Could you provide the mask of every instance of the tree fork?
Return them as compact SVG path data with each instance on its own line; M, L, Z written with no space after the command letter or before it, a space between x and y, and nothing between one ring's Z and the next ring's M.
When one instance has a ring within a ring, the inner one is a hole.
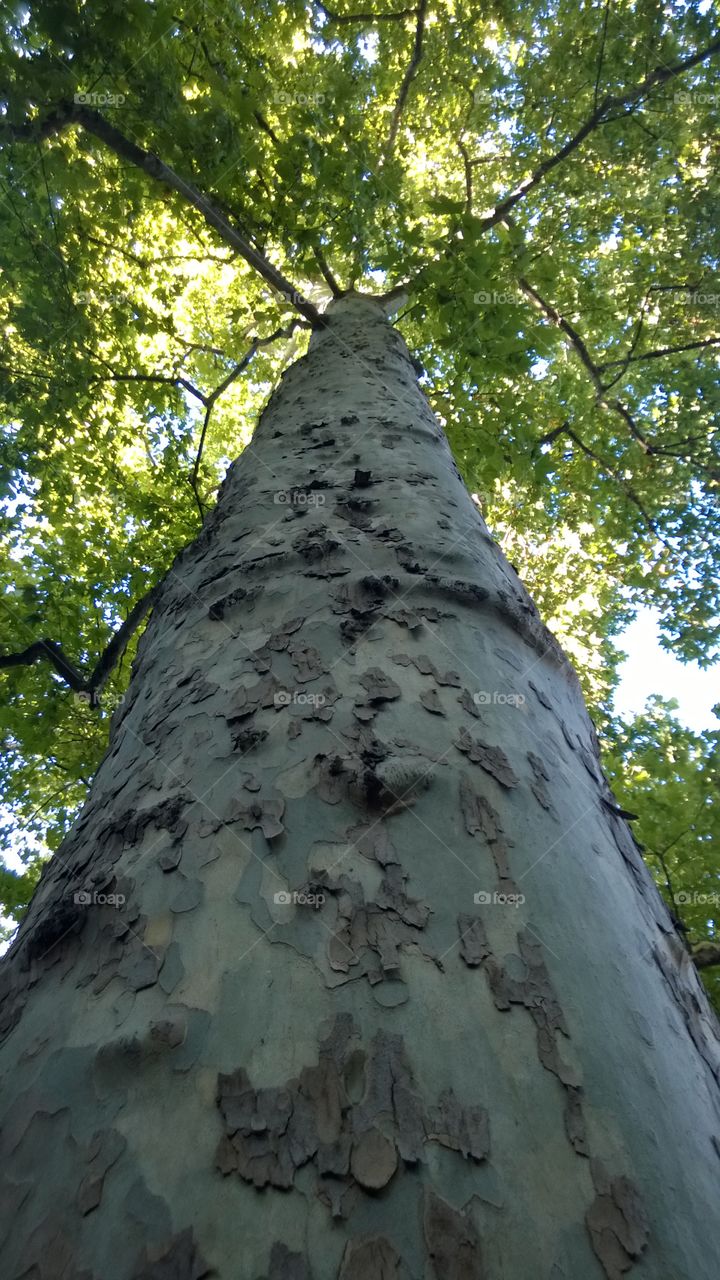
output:
M45 872L2 972L2 1272L8 1279L159 1280L163 1277L452 1280L618 1280L641 1258L643 1280L715 1280L719 1116L716 1026L692 965L601 773L594 733L575 676L474 507L415 375L406 347L377 300L350 294L332 303L305 356L286 372L243 455L229 470L216 508L163 582L86 808Z

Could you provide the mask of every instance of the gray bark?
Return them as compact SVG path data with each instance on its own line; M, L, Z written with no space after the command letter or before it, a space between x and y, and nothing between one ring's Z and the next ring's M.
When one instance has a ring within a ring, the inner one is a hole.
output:
M308 353L285 375L197 541L181 554L162 587L86 808L44 876L2 972L1 1274L9 1280L258 1280L431 1280L617 1280L635 1265L644 1280L716 1280L720 1220L719 1053L715 1025L696 975L599 769L597 742L573 672L474 508L402 344L377 302L351 296L333 304Z

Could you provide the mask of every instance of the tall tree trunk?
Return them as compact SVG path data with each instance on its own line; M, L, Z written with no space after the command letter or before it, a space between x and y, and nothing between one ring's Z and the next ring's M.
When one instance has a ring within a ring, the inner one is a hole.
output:
M640 1258L644 1280L717 1280L720 1235L718 1041L697 977L599 769L596 739L574 674L475 509L415 376L405 345L377 301L352 295L332 305L306 356L287 372L197 541L180 556L163 585L86 809L44 876L2 974L2 1275L9 1280L257 1280L409 1280L616 1280Z

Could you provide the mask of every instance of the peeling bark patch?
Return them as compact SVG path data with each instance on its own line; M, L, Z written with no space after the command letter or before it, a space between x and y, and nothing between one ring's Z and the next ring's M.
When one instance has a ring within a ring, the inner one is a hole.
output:
M709 1029L706 1015L695 992L699 985L696 974L694 987L680 980L679 966L672 962L664 942L652 948L652 957L662 974L681 1012L689 1034L698 1052L708 1066L716 1081L720 1084L720 1058L715 1037L708 1034ZM684 955L685 964L691 967L690 958ZM633 839L628 832L628 840Z
M156 1248L146 1248L144 1254L133 1273L132 1280L201 1280L214 1274L200 1254L194 1239L192 1228L188 1228L175 1236L170 1242Z
M391 575L376 576L368 574L357 580L343 583L332 589L331 596L334 602L332 606L334 613L345 615L341 624L341 632L345 642L352 643L369 629L381 614L382 607L388 596L396 594L400 588L399 580Z
M379 1129L371 1128L353 1145L350 1166L353 1177L366 1190L379 1190L391 1180L398 1166L398 1155L394 1145Z
M385 612L384 616L398 625L406 628L412 632L422 627L424 622L436 623L448 615L431 606L419 606L414 610L401 606Z
M241 730L233 736L233 746L243 755L248 753L264 741L267 736L267 730L258 728L249 728Z
M608 1280L622 1280L622 1276L641 1255L647 1244L649 1232L647 1219L637 1189L628 1178L622 1176L611 1179L599 1161L592 1160L591 1165L597 1195L586 1216L586 1223L593 1249L601 1264Z
M377 704L398 699L401 695L400 686L379 668L370 668L360 678L359 682L366 691L367 701L372 704Z
M424 946L417 932L425 928L431 911L427 905L408 898L405 889L406 877L395 862L384 867L384 875L375 901L366 902L361 884L341 875L336 881L324 876L317 887L335 899L337 915L333 931L327 943L327 957L330 970L350 977L365 976L371 984L377 984L387 977L397 978L400 970L400 951L403 946L412 945L419 947L423 954L439 963L435 955ZM388 1003L393 1004L393 994L403 1003L407 994L405 988L398 984L400 990L388 995Z
M518 932L519 956L515 957L524 973L522 978L512 977L494 955L488 941L484 926L479 917L464 914L458 917L461 958L468 967L484 967L495 1006L499 1011L508 1012L514 1004L522 1005L528 1012L536 1028L538 1058L544 1068L555 1075L565 1090L565 1128L568 1140L578 1155L589 1156L581 1098L580 1082L572 1068L562 1060L557 1043L558 1032L569 1038L564 1017L549 978L539 942L524 928Z
M586 1128L581 1103L581 1090L567 1085L566 1092L565 1119L565 1127L569 1142L577 1154L588 1157L590 1153L588 1148Z
M482 719L481 713L472 695L469 690L463 688L461 693L458 697L457 701L466 712L476 719Z
M535 797L543 808L555 816L553 807L545 783L550 780L550 776L544 763L541 758L531 751L526 753L533 773L533 780L531 784L531 789Z
M384 867L390 864L400 864L394 849L385 824L381 823L362 824L349 830L346 835L346 839L357 847L364 857L376 861Z
M429 712L434 715L443 716L446 714L436 690L432 689L421 692L419 699L421 705Z
M363 1239L348 1241L344 1251L337 1280L410 1280L409 1274L400 1256L389 1241L383 1237L372 1237Z
M351 757L337 754L333 756L317 755L312 763L316 791L326 803L337 804L344 798L349 798L363 811L369 806L374 810L390 814L414 803L420 791L428 787L431 781L431 769L425 756L390 754L388 748L376 739L372 739Z
M158 856L158 865L163 872L170 872L175 870L178 866L180 862L182 854L182 845L176 845L175 847L165 851Z
M277 681L271 674L267 674L264 678L258 681L256 685L248 689L241 687L235 692L229 711L226 716L227 724L232 725L252 716L261 709L271 709L275 704L275 696L280 687Z
M430 1109L430 1121L427 1136L429 1140L435 1141L451 1150L459 1151L466 1159L470 1157L477 1162L485 1160L489 1154L490 1146L488 1116L486 1111L480 1107L461 1108L452 1090L446 1090L440 1097L438 1106Z
M75 1242L69 1234L66 1223L57 1212L52 1212L42 1219L33 1234L27 1254L23 1259L21 1272L13 1269L12 1280L92 1280L96 1280L94 1274L87 1270L79 1271L78 1267Z
M413 656L403 653L392 655L392 661L397 665L406 667L412 665L423 675L433 676L437 684L454 687L460 687L460 678L457 672L450 671L441 674L434 663L424 654Z
M480 917L461 914L458 918L458 928L460 939L460 954L468 967L478 967L484 959L492 955L483 923Z
M327 673L327 668L319 651L315 648L298 646L289 651L291 660L296 671L298 683L307 683Z
M484 796L475 792L468 778L462 774L459 789L460 807L467 830L470 835L482 834L488 843L495 841L499 838L501 831L499 818L497 813Z
M504 787L508 789L518 786L518 780L507 757L501 748L487 744L479 739L474 738L462 727L455 741L455 746L472 762L477 764L493 777Z
M114 1165L126 1147L126 1139L115 1130L104 1131L98 1131L92 1139L87 1155L89 1168L80 1185L77 1196L77 1206L81 1214L85 1216L98 1206L101 1201L105 1177L110 1168Z
M464 773L460 779L460 811L465 821L465 827L470 836L483 835L491 850L498 877L502 883L503 892L508 891L512 880L509 861L507 861L507 842L500 825L500 818L491 804L483 795L479 796Z
M530 679L528 682L530 688L532 689L542 706L549 710L553 711L553 705L551 700L547 694Z
M437 1280L487 1280L487 1274L482 1261L480 1240L475 1226L467 1214L456 1210L428 1187L425 1192L423 1227L427 1251Z
M263 1280L312 1280L311 1273L306 1259L299 1253L290 1251L284 1243L278 1241L273 1244L270 1255L269 1267L267 1277Z
M236 798L231 805L225 819L228 824L237 823L244 829L249 831L260 829L267 840L271 840L282 834L285 829L281 820L284 813L285 803L283 797L277 792L261 794L254 792L249 795Z
M373 1038L364 1071L364 1090L355 1102L351 1082L357 1075L358 1057L356 1032L350 1015L339 1015L328 1038L320 1043L317 1066L303 1068L299 1076L278 1087L255 1090L244 1068L218 1078L217 1100L225 1129L216 1153L216 1167L225 1177L233 1172L259 1189L270 1187L286 1190L294 1185L296 1171L309 1163L315 1165L319 1197L342 1214L342 1202L347 1193L360 1189L369 1194L379 1193L399 1172L400 1162L413 1165L422 1159L424 1142L433 1141L477 1163L487 1158L489 1143L487 1114L478 1106L462 1107L451 1089L442 1094L436 1107L426 1114L400 1036L379 1032Z
M203 882L196 878L192 880L182 877L183 882L170 903L170 910L174 913L179 914L194 910L199 906L203 899L204 893Z
M258 585L247 589L241 587L213 602L208 609L208 618L216 622L224 619L226 612L241 604L245 612L250 613L254 608L257 599L263 590Z

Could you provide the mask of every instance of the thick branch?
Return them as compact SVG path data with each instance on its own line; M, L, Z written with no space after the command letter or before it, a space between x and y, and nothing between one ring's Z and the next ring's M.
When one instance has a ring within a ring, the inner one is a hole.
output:
M414 16L417 12L416 8L411 8L389 13L376 13L364 12L348 15L339 15L332 11L324 4L317 0L318 7L328 20L335 24L347 24L358 23L371 24L377 22L402 20L407 17Z
M93 705L97 705L99 693L124 652L131 638L147 615L156 597L157 588L153 588L135 603L128 616L112 637L87 680L79 670L67 657L59 644L49 639L43 639L35 642L22 651L0 656L0 669L32 664L38 660L48 660L68 686L75 692L89 695L89 699Z
M156 598L158 588L153 588L136 602L125 620L113 635L98 661L86 686L86 691L92 695L94 701L120 659L133 635L148 614Z
M280 293L316 328L324 323L322 316L311 302L300 295L294 287L263 255L250 244L231 223L218 205L185 180L153 153L144 150L123 134L98 112L82 104L64 103L41 122L20 126L0 125L0 139L4 137L19 141L37 141L55 134L72 125L78 125L96 137L120 157L128 161L152 178L174 191L201 213L207 223L255 270Z
M343 291L333 274L319 246L313 246L313 254L321 273L332 293L334 298L342 297Z
M611 111L633 107L657 87L693 68L720 51L720 35L708 45L695 53L667 67L656 67L638 86L621 96L608 95L602 100L572 137L557 151L542 161L528 178L495 207L492 213L483 220L483 229L489 229L503 220L516 204L541 182L544 177L573 153L595 129L607 122Z
M48 660L66 683L75 691L85 690L86 683L82 675L64 653L60 645L50 639L43 639L34 642L22 651L8 654L0 655L0 669L9 668L22 665L31 665L42 659Z

